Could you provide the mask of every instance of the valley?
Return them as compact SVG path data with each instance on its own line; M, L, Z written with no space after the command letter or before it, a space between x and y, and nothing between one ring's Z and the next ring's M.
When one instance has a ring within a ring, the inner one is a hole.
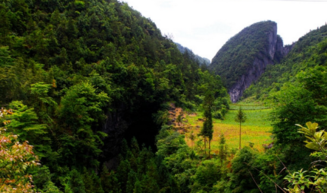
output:
M232 149L237 150L239 146L239 125L234 119L236 115L238 108L241 107L244 111L247 117L246 122L242 123L242 146L249 146L249 144L253 144L253 147L260 152L264 152L265 150L264 146L268 146L272 142L271 123L269 119L269 114L272 110L260 104L250 103L243 104L241 103L235 103L230 106L231 110L226 114L224 120L217 119L213 119L213 137L211 147L213 155L218 154L219 152L219 139L221 134L224 134L228 148ZM175 121L174 127L182 134L185 136L185 140L188 146L195 150L199 153L203 152L204 144L199 142L199 138L198 136L203 126L203 112L190 112L192 113L183 112L183 121L179 123ZM176 120L181 113L181 109L177 108L175 116L170 118ZM192 133L195 137L195 140L190 140Z
M173 34L163 34L155 22L121 0L100 1L96 0L43 0L0 0L0 192L9 193L188 193L239 193L288 192L292 193L315 192L327 192L327 84L327 24L311 30L289 46L284 44L282 37L278 33L278 23L270 20L258 21L248 26L224 40L224 44L211 61L194 53L189 45L182 45L173 41ZM241 124L241 149L239 142Z

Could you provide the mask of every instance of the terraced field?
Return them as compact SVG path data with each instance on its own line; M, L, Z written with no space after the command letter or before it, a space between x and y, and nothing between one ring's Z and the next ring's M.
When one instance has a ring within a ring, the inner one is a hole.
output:
M242 123L242 146L248 145L253 142L255 148L262 152L264 149L263 144L270 144L272 141L270 132L272 128L268 119L269 114L271 110L269 108L255 104L237 104L235 105L231 105L231 109L226 115L224 120L214 119L214 130L213 139L211 145L212 153L218 153L219 141L220 134L224 134L227 144L229 148L238 148L239 142L239 123L235 122L234 118L240 106L244 111L247 117L246 123ZM196 137L201 129L203 123L202 118L203 116L201 111L196 113L188 114L185 115L185 126L188 128L183 131L185 135L185 139L188 145L195 148L197 147L196 143L197 139L192 142L189 137L192 130Z

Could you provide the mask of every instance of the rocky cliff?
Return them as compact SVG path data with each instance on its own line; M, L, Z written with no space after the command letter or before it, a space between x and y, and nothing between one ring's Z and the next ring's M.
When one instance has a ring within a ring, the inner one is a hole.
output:
M277 24L274 22L268 21L266 22L261 22L251 25L229 40L215 56L209 68L221 76L227 88L232 102L237 102L243 94L243 91L259 78L265 70L268 65L274 64L280 62L285 55L291 50L292 46L283 46L283 41L277 34Z
M268 36L269 42L269 46L266 51L267 54L263 53L258 53L257 57L254 58L252 66L248 69L246 73L242 75L238 81L230 88L229 87L228 92L230 96L230 98L233 103L238 101L242 95L244 90L249 87L252 83L259 79L260 77L264 72L268 64L269 65L274 64L280 62L282 58L286 56L289 52L293 46L294 45L289 45L284 47L283 44L282 40L277 35L277 28L276 26L276 31L272 31ZM279 39L278 41L276 40Z

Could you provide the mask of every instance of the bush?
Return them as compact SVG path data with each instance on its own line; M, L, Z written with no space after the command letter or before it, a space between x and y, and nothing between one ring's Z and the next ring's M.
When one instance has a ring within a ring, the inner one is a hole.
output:
M213 117L216 119L223 119L223 116L221 112L219 111L217 111L213 113Z
M80 10L85 8L85 2L83 1L75 1L75 5L76 9Z

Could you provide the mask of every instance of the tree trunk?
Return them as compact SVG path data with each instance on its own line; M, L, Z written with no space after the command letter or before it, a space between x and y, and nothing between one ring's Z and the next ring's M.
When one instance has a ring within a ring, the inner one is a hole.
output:
M210 147L211 141L209 138L209 159L210 157L210 151L211 145Z
M239 137L240 135L239 144L239 149L241 149L241 121L240 123L240 130Z
M206 139L204 135L204 143L205 147L204 150L205 156L206 154Z
M194 139L192 142L192 150L194 150Z

